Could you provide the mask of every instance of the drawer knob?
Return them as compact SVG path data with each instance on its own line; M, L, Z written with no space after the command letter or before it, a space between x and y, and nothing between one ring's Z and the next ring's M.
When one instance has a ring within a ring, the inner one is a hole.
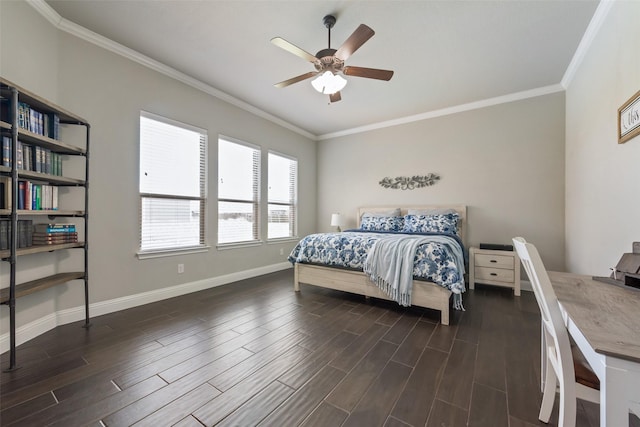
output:
M491 276L497 276L497 273L490 273Z
M494 259L490 260L491 263L497 263L497 260L492 260Z

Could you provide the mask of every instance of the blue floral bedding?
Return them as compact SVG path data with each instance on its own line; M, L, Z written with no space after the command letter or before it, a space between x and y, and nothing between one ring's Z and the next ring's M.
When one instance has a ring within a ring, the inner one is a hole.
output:
M362 271L369 249L379 238L393 234L401 238L407 234L392 232L375 232L360 230L350 230L342 233L324 233L312 234L303 238L294 248L288 258L291 263L308 263L359 270ZM448 236L449 243L439 243L435 242L419 245L416 252L414 263L413 276L418 279L433 282L458 294L465 292L464 275L464 265L458 265L454 252L456 244L459 250L464 252L463 246L458 236L447 234L436 234L440 236ZM417 233L421 235L429 235L435 233Z

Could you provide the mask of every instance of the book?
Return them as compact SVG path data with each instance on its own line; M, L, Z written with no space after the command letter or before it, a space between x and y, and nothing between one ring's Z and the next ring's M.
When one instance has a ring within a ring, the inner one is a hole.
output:
M33 232L32 237L32 242L37 245L44 244L53 244L70 243L74 243L78 242L78 238L77 233L53 233L55 234Z
M11 167L12 163L12 155L11 151L12 143L11 138L8 136L3 136L2 139L2 165L9 167Z
M11 195L12 190L11 185L12 181L10 177L0 176L0 209L12 209L12 193Z
M58 223L60 224L52 223L40 223L34 225L34 232L43 233L76 233L76 225L71 223Z
M11 223L9 219L0 219L0 250L5 250L9 249L10 241L9 231Z

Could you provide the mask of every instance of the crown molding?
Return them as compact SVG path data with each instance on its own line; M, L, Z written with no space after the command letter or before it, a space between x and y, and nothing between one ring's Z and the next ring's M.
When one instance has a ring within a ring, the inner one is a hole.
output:
M571 82L610 10L615 0L601 0L560 83L543 87L492 98L377 123L320 135L316 135L226 93L175 69L91 31L60 16L56 11L43 0L26 0L32 7L57 28L82 39L140 64L255 115L270 121L314 141L320 141L414 122L468 111L544 95L565 91Z
M423 113L364 126L326 134L316 137L319 141L385 128L444 116L492 106L555 93L566 90L559 84L558 84L543 87L478 101Z
M566 90L571 83L578 69L591 46L604 21L608 14L615 0L601 0L587 28L561 81L562 87Z
M316 135L294 125L260 109L236 98L205 83L136 51L111 40L64 18L43 0L27 0L29 4L59 30L64 31L86 41L126 58L208 94L257 116L263 118L312 140L317 140Z

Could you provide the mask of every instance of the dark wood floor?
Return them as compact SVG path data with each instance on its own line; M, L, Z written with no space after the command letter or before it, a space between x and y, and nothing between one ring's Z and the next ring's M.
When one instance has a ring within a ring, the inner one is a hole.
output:
M401 308L393 304L303 285L301 294L293 293L292 272L288 270L95 318L88 332L76 323L57 328L19 347L19 371L1 374L1 426L146 425L150 426L253 425L276 426L463 426L518 427L536 425L540 401L539 330L539 311L531 292L515 298L510 291L481 286L465 294L466 312L452 312L452 326L441 326L436 311ZM578 426L598 426L598 406L579 402ZM3 368L7 366L7 354L2 355Z

